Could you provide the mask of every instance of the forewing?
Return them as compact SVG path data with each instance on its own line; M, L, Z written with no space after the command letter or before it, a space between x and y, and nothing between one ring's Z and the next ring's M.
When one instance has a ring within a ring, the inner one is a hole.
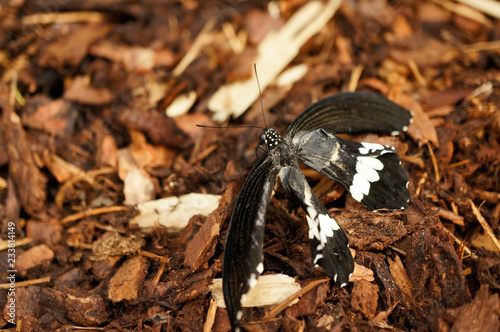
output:
M403 209L407 207L409 198L408 185L408 176L402 167L401 162L393 147L369 143L359 143L348 140L343 140L321 129L317 129L310 132L300 132L292 139L292 145L300 161L319 172L335 180L348 190L353 198L365 205L369 210L386 209Z
M263 272L263 244L264 228L266 213L279 168L273 165L273 159L268 155L256 165L245 182L236 203L230 222L225 245L223 268L223 286L224 298L231 325L234 330L238 329L238 322L241 317L241 300L244 295L256 283L258 276Z
M354 261L348 245L348 240L343 231L312 191L300 169L297 165L293 165L282 168L279 173L282 184L286 192L300 202L307 215L307 219L309 227L309 235L311 250L311 258L314 266L320 266L327 274L333 278L335 283L341 287L346 285L354 268Z
M412 116L409 111L378 94L363 92L348 92L331 96L320 100L310 106L296 118L289 127L285 136L292 138L297 133L301 131L308 131L321 128L336 134L345 133L376 132L391 135L398 135L401 131L405 131L411 122Z

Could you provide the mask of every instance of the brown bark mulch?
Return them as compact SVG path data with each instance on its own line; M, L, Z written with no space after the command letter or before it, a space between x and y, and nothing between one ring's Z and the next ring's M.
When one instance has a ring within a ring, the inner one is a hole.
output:
M256 159L259 131L255 128L208 129L196 125L264 126L259 100L255 100L244 115L214 122L211 98L224 86L251 79L255 59L264 82L275 63L262 58L259 46L270 31L283 29L309 3L305 0L279 1L150 1L9 0L0 7L0 217L1 223L0 256L0 326L13 331L100 330L111 331L226 331L230 328L225 309L215 307L210 290L213 279L221 276L223 246L235 198ZM414 112L414 121L407 133L394 138L369 134L350 137L354 140L394 145L410 177L410 206L404 211L369 212L334 183L304 168L313 189L345 231L356 254L356 263L366 268L360 277L341 290L328 280L314 284L291 306L274 311L275 307L247 308L243 315L246 330L255 331L393 330L400 331L498 331L500 327L500 178L500 31L499 12L485 12L448 0L419 1L345 0L330 19L299 46L275 43L273 51L278 55L295 46L298 51L283 68L308 69L289 84L272 79L262 88L266 124L282 134L297 115L315 100L344 91L362 90L379 93ZM324 273L311 267L305 215L278 185L268 212L265 239L265 274L282 273L296 278L301 287L326 278ZM137 203L178 196L175 206L188 205L195 199L189 193L220 195L218 203L207 213L193 210L181 227L159 225L159 211L153 210L149 229L131 221L139 214ZM308 28L319 21L315 19L300 23ZM15 288L11 283L9 270L15 270ZM11 303L15 303L15 326L12 320ZM248 95L259 91L255 82Z

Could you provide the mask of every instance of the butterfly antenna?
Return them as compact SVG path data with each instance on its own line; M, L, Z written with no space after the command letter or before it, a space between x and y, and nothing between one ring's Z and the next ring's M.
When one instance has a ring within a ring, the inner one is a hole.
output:
M259 79L258 77L256 63L254 63L254 70L256 77L259 93L260 102L261 106L262 114L263 114L263 118L265 126L265 128L268 128L267 125L264 112L263 105L261 89Z

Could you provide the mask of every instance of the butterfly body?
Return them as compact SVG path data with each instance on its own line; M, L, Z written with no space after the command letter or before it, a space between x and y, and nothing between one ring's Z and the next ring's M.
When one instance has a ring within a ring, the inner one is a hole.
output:
M249 289L255 285L259 276L263 271L263 239L266 213L277 176L281 179L281 183L286 193L299 202L306 215L313 266L322 268L325 273L331 277L337 286L346 286L354 268L354 261L344 232L313 192L299 167L299 161L340 183L357 200L371 210L386 208L391 209L404 209L409 202L408 178L393 147L370 143L360 143L339 138L336 133L353 133L372 131L388 134L398 134L406 129L411 121L411 114L403 108L378 95L368 93L356 92L336 95L321 100L311 105L292 123L283 138L272 128L263 129L259 138L267 153L252 170L244 184L236 203L231 219L225 246L223 272L223 289L226 306L233 330L239 330L239 321L242 316L241 303Z

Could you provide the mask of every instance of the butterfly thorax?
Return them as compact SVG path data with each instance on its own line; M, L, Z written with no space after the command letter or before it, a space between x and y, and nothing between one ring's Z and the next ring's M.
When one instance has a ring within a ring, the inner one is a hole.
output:
M268 155L270 155L274 161L275 165L282 167L288 166L293 164L297 164L295 154L289 142L281 136L272 128L266 128L262 130L260 137L261 144L266 146Z

